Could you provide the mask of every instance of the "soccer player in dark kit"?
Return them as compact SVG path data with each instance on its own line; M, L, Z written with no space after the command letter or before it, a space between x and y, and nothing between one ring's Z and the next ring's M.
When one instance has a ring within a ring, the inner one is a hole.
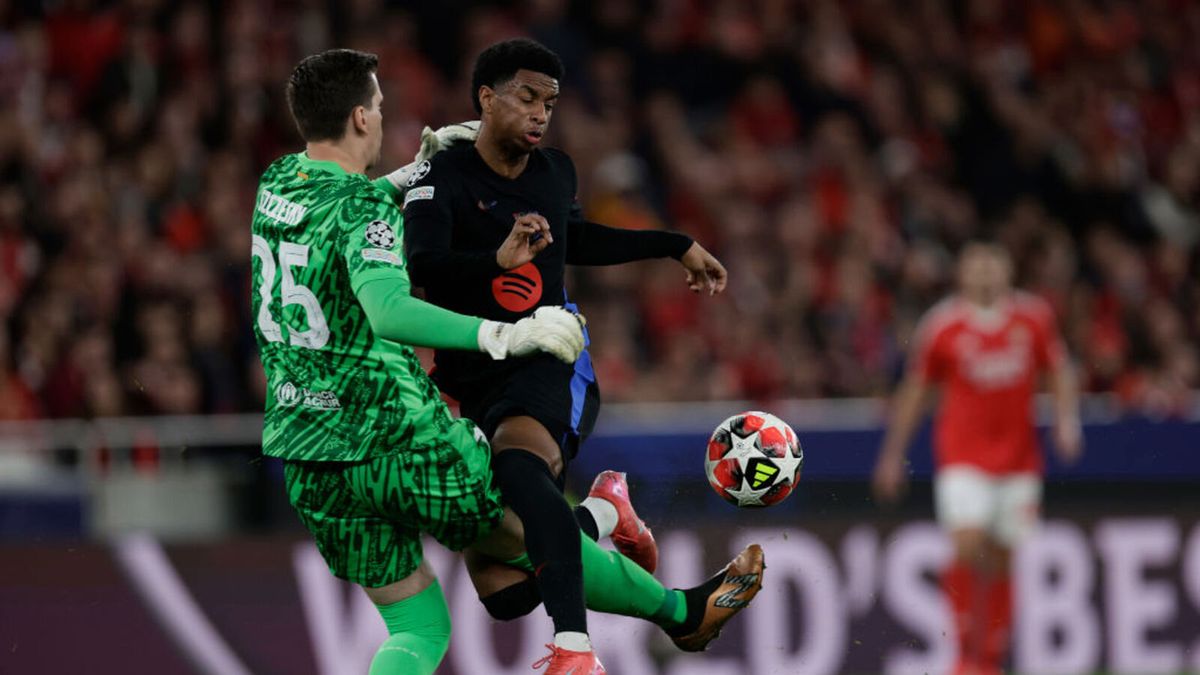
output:
M517 39L492 45L477 58L472 79L472 98L482 120L474 144L457 144L414 168L405 197L406 252L414 285L424 286L427 300L453 311L511 322L542 306L566 303L565 265L610 265L654 258L675 258L685 267L688 286L695 292L721 293L726 284L726 269L701 246L680 233L615 229L586 221L576 200L577 180L574 164L564 152L540 147L558 95L563 65L554 53L533 40ZM592 538L610 533L619 550L652 572L658 556L653 539L641 523L630 532L612 532L618 514L597 500L573 514L561 491L563 471L595 424L600 395L586 350L573 366L539 356L499 362L447 350L436 351L434 378L440 388L460 402L462 414L479 424L492 440L494 479L504 499L524 522L527 551L537 576L489 595L480 592L493 614L496 598L541 598L555 626L555 649L550 671L591 672L595 659L587 633L580 551L580 525ZM681 648L706 643L727 617L720 608L716 583L709 593L688 595L690 622L669 631ZM628 498L623 475L605 472L590 492L618 505ZM761 554L750 565L756 578L761 574ZM506 239L516 226L525 236Z

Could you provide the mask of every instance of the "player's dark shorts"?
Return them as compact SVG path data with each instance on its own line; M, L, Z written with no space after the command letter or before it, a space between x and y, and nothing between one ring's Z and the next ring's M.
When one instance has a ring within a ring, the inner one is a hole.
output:
M437 371L433 377L440 387L459 400L461 414L477 423L490 439L503 419L515 416L530 416L542 423L560 444L564 461L569 461L578 453L580 445L593 430L600 405L599 391L589 355L585 350L575 365L567 365L545 353L513 361L510 367L479 378L457 378L451 382Z
M359 462L284 462L285 482L290 501L315 539L318 548L334 576L368 587L379 587L399 581L414 572L422 560L421 534L427 533L451 550L461 550L492 531L501 521L503 510L498 491L492 488L491 453L487 443L468 420L456 420L438 445L420 448L401 448L391 455Z

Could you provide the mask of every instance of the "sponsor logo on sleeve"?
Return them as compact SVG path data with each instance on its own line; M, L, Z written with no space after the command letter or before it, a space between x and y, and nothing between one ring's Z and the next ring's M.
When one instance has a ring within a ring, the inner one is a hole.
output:
M407 193L404 200L404 206L407 207L411 202L425 200L432 200L434 196L435 190L435 186L422 186L410 189Z
M389 250L374 248L364 248L361 253L364 260L375 262L381 262L400 267L404 265L399 255Z

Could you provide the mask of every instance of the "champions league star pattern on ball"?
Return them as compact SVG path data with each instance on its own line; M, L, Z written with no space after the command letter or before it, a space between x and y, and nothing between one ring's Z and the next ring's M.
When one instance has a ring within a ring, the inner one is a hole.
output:
M712 435L708 445L705 467L709 482L715 491L730 503L740 507L758 507L776 505L790 494L800 477L804 456L796 435L790 426L775 416L765 412L751 411L732 416L720 424Z

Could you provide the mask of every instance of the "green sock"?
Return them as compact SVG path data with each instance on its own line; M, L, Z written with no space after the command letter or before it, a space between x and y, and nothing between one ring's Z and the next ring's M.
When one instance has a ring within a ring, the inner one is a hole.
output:
M663 627L671 627L682 623L686 617L687 609L683 593L677 590L667 589L655 578L631 560L617 552L605 550L588 537L581 535L581 549L584 572L584 588L587 607L595 611L647 619Z
M376 605L384 620L390 635L376 653L370 665L369 675L433 675L448 649L451 626L449 613L439 581L435 580L430 586L413 596L389 605Z
M584 573L585 598L588 608L596 611L648 619L664 627L680 625L686 618L687 609L683 591L664 588L660 582L634 562L619 553L605 550L587 536L581 536L581 550ZM504 562L508 565L532 572L533 567L527 553Z

